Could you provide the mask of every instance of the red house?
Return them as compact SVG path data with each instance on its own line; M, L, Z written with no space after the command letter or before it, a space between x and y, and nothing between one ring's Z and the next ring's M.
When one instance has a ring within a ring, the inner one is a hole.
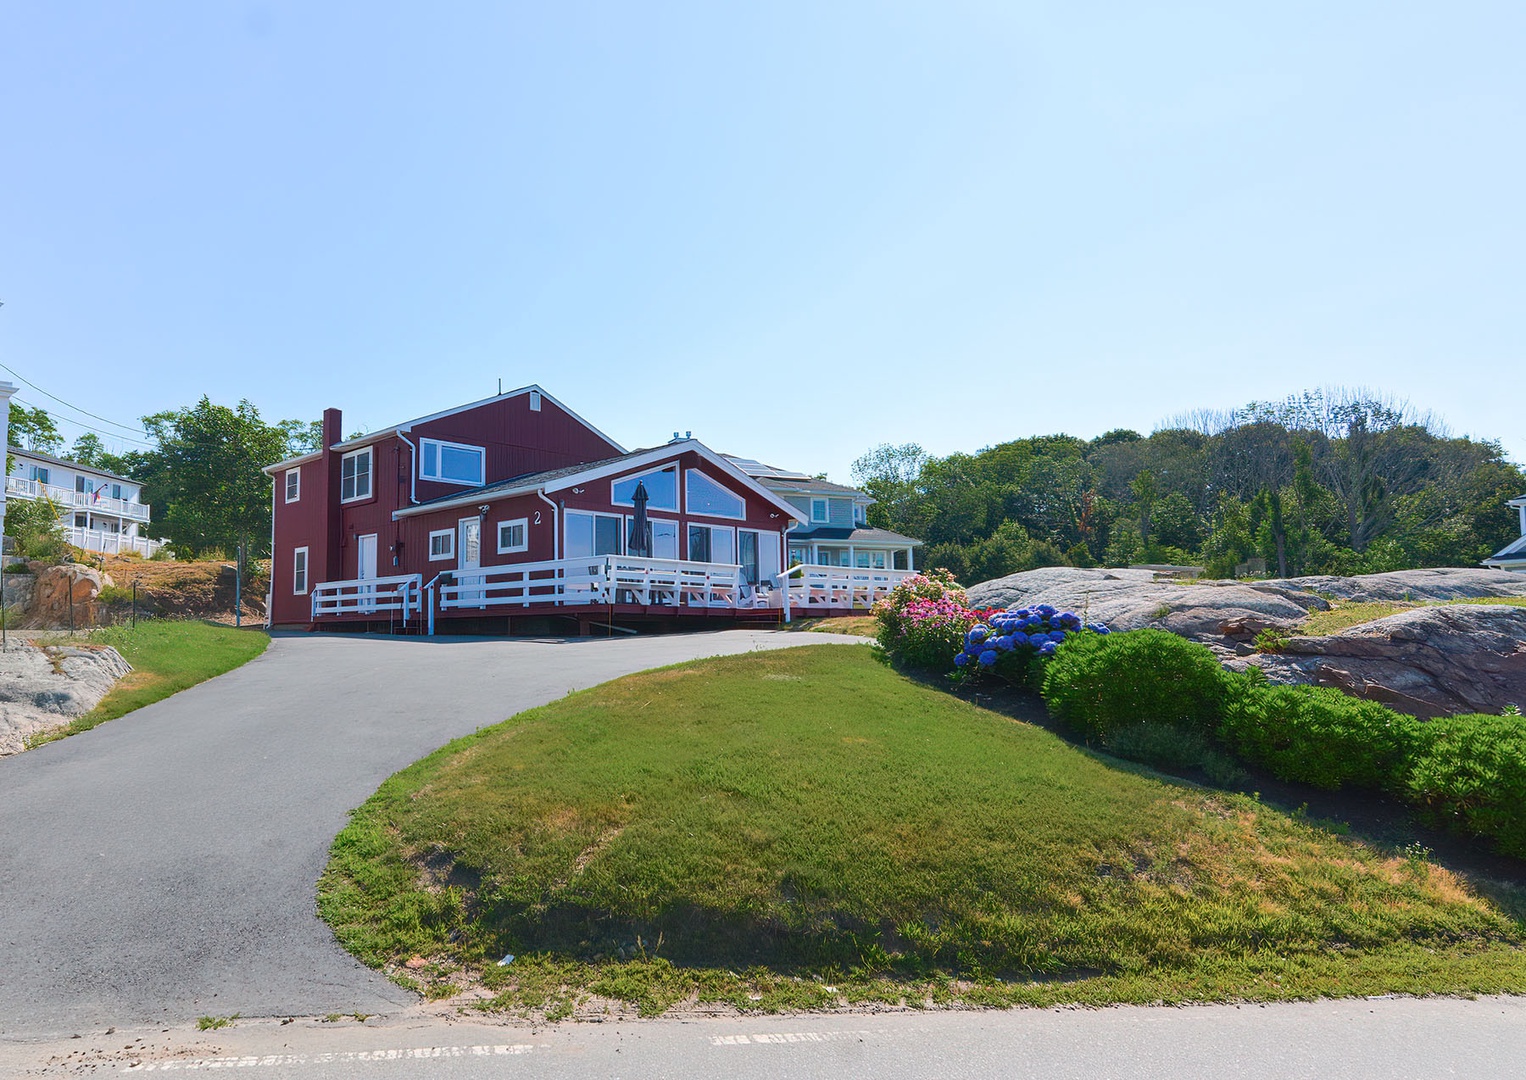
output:
M273 480L273 557L268 622L275 627L378 626L434 631L445 621L463 630L497 632L630 627L698 618L756 621L788 618L791 590L784 587L786 535L800 511L692 437L629 453L539 387L533 385L344 441L339 410L324 411L322 449L266 467ZM861 608L899 579L897 572L843 570L843 582L811 582L815 610Z

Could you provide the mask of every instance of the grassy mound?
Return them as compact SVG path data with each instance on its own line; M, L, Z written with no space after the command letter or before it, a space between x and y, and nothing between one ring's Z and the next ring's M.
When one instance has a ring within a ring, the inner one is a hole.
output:
M873 660L868 649L822 646L704 661L623 679L524 714L446 747L387 781L338 838L320 888L320 909L345 946L366 962L437 995L479 982L495 992L494 1005L564 1012L586 995L620 998L653 1012L685 998L767 1008L826 1006L844 1000L960 1000L989 1003L1298 997L1390 991L1495 991L1526 985L1526 924L1423 859L1389 857L1253 802L1167 783L1081 752L1053 736L908 681Z

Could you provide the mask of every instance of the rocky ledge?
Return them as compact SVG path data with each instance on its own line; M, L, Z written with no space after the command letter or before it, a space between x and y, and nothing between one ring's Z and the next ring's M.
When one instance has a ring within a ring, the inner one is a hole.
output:
M1507 705L1526 706L1526 607L1470 604L1416 608L1320 637L1291 636L1278 654L1263 653L1226 660L1229 668L1260 667L1273 681L1324 684L1425 718L1464 712L1499 712Z
M968 590L972 606L1021 607L1046 602L1122 630L1151 626L1168 630L1211 646L1232 669L1258 665L1275 681L1327 684L1425 717L1464 711L1498 711L1508 704L1526 705L1526 608L1481 604L1420 607L1322 637L1290 636L1280 654L1256 654L1249 643L1263 629L1294 630L1314 611L1329 609L1331 600L1443 602L1526 596L1526 575L1478 569L1431 569L1352 577L1308 577L1257 581L1187 582L1163 580L1150 570L1045 568L985 582Z
M27 735L66 723L92 709L131 667L116 650L105 646L33 645L12 641L6 652L0 653L0 756L23 751Z

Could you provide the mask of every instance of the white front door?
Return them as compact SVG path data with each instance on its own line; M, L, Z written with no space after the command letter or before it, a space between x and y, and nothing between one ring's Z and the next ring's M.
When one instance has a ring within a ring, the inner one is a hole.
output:
M458 571L474 570L480 568L481 538L481 519L477 517L459 519L457 541ZM463 590L460 595L462 600L481 600L483 594L480 588L472 590ZM463 584L472 584L473 578L463 578Z
M370 534L357 537L357 579L365 581L374 580L377 576L377 534ZM374 586L361 586L357 591L360 597L358 602L359 608L362 612L374 611Z

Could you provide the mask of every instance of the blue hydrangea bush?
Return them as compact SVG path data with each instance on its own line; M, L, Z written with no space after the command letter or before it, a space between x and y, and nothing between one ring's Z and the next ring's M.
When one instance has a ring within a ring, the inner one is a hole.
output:
M966 633L963 648L954 658L956 680L988 674L1019 685L1038 687L1044 662L1070 637L1084 633L1109 634L1109 628L1100 623L1087 623L1073 612L1063 612L1046 603L1035 607L993 612Z

